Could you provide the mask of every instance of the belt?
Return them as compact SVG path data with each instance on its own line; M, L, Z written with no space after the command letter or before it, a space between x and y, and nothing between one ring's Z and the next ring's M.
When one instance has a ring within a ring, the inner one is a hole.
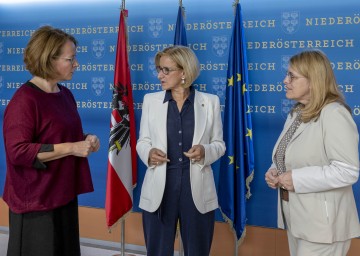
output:
M289 200L289 191L282 188L280 188L280 198L283 200L288 202Z

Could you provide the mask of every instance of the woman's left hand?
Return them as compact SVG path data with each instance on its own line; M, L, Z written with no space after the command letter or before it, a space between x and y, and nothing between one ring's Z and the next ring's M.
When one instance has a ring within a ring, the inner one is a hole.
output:
M93 152L97 152L99 150L100 146L100 142L97 136L95 135L88 135L85 140L90 142L91 144L91 151Z
M278 176L279 186L280 187L286 190L291 191L295 191L294 189L292 177L292 172L293 171L289 170Z
M189 158L190 158L191 162L193 163L201 161L205 156L205 150L203 145L195 145L190 148L188 152L184 152L184 155Z

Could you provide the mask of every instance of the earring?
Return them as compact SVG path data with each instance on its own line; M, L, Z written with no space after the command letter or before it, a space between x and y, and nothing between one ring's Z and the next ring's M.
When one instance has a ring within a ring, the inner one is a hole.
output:
M185 77L182 77L182 79L181 83L184 84L185 84Z

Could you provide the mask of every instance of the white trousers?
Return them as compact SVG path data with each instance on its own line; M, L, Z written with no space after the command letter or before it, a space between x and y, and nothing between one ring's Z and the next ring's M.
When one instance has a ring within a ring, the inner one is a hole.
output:
M290 219L288 203L289 202L283 201L283 208L284 216L286 220L288 227L287 235L288 239L290 254L292 256L346 256L351 244L351 240L341 241L336 242L328 244L329 243L317 243L311 242L295 237L291 233Z

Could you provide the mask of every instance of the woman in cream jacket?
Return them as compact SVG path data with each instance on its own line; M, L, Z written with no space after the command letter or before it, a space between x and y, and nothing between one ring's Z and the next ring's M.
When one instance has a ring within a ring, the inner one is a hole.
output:
M286 97L297 102L289 115L282 132L274 148L272 165L265 175L265 179L270 188L279 189L278 214L278 226L287 230L290 252L292 256L345 256L350 246L351 239L360 235L359 221L352 186L359 178L358 131L350 111L337 87L336 81L328 58L320 50L308 50L293 56L290 60L288 72L284 81L287 90Z

